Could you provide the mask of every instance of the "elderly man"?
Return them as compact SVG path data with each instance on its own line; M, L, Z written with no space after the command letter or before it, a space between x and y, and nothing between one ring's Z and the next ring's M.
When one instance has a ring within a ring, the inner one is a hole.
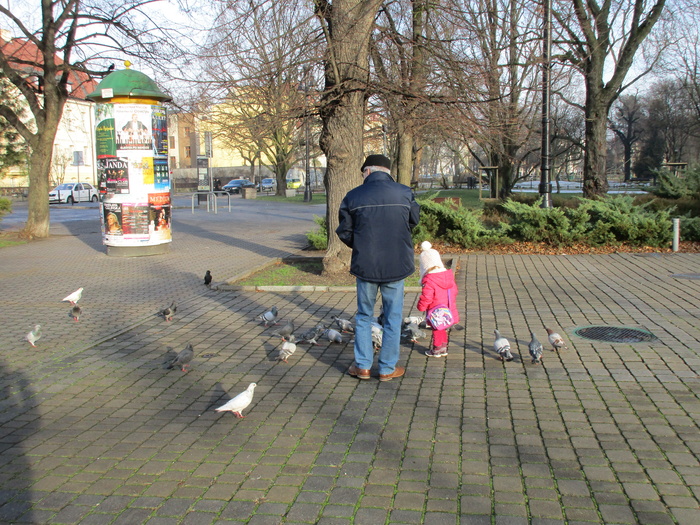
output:
M394 181L390 175L391 161L383 155L369 155L361 168L363 183L346 194L339 208L339 225L335 232L341 241L352 249L350 273L356 277L357 307L354 350L355 362L348 370L348 374L362 380L369 380L374 356L371 332L371 326L377 294L381 292L384 323L383 339L377 362L380 381L389 381L404 375L405 368L396 366L399 358L401 327L403 319L404 279L415 272L414 255L411 231L419 222L420 209L410 188Z

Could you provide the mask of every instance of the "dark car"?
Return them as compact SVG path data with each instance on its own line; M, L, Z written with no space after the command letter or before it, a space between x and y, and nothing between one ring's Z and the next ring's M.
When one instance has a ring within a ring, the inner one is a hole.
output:
M222 187L222 190L227 192L230 194L237 194L241 193L241 188L256 188L255 183L245 179L235 179L230 181Z

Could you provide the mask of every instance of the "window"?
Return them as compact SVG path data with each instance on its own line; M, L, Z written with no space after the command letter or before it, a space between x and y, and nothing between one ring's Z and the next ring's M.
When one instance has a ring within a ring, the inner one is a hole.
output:
M169 146L171 149L175 149L175 138L174 136L170 136L169 139Z
M186 146L185 149L185 158L191 158L191 148L190 146Z
M186 127L184 128L185 132L185 136L189 136L191 133L191 129L190 127Z

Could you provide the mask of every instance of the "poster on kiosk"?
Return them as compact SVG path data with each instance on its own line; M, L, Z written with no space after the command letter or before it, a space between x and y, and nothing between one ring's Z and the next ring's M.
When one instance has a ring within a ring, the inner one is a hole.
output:
M96 148L100 191L103 195L102 220L104 244L108 246L123 247L154 246L172 241L170 183L167 155L167 141L166 110L162 105L137 103L96 103Z

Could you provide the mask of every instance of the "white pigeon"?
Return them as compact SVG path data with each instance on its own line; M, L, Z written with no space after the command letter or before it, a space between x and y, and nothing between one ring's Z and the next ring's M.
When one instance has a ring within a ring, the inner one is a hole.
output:
M498 330L494 330L495 339L494 344L494 351L498 354L501 361L507 361L509 362L513 360L513 356L510 350L510 344L508 340L500 334Z
M215 409L215 411L220 412L230 411L238 418L244 418L242 411L249 406L253 398L253 393L257 383L251 383L246 390L236 396L220 407Z
M376 331L373 323L372 328L371 336L374 353L378 353L381 349L383 341L383 330Z
M263 322L266 328L270 324L277 324L276 321L278 314L278 310L276 306L274 306L256 318Z
M341 318L338 316L333 316L332 318L336 324L336 325L341 332L351 333L355 333L355 329L354 324L350 321L346 319Z
M534 333L535 332L531 332L531 340L528 347L530 355L531 355L533 364L540 364L542 361L542 357L543 349L542 345L536 337Z
M62 298L62 302L68 301L71 305L75 305L80 299L82 295L83 289L83 287L82 287L70 294L63 299Z
M405 317L403 321L404 325L412 324L412 323L417 325L422 328L421 323L422 325L425 321L425 317L423 316L407 316L409 317Z
M558 351L563 348L563 349L568 350L568 349L562 336L549 328L545 328L548 334L548 341L552 346L554 351Z
M285 339L279 350L279 353L277 359L279 361L288 362L288 358L292 356L296 350L295 338L292 334L289 339Z
M40 324L36 324L33 330L26 334L25 339L29 342L32 347L36 347L36 342L40 339L42 335L41 326Z

